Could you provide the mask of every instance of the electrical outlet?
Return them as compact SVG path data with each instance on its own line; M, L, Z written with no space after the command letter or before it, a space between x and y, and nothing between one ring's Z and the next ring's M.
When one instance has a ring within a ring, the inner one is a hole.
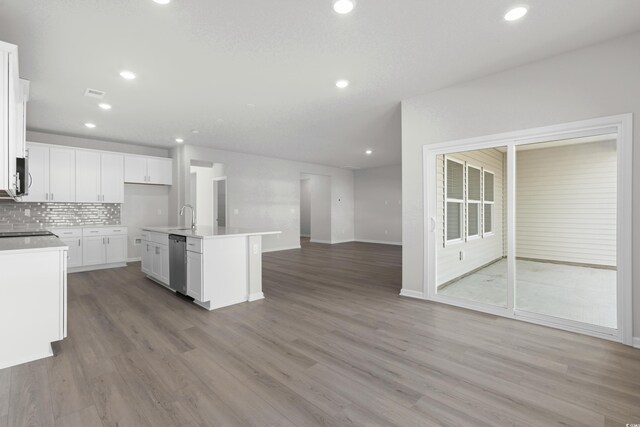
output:
M31 214L30 209L25 209L24 211L24 215L27 217L31 217Z
M237 215L239 214L239 208L238 210L237 208L233 210L234 214Z
M388 230L385 230L384 233L386 235L388 235Z
M387 199L386 201L385 199L384 205L385 203L385 206L389 204Z
M162 215L162 209L157 209L157 215Z
M134 243L136 245L141 245L142 243L142 239L140 238L135 238Z

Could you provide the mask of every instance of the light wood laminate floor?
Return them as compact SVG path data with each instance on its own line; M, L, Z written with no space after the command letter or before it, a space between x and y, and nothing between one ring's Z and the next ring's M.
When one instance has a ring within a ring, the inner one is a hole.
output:
M304 242L303 249L264 254L264 300L208 312L176 296L145 278L136 263L126 268L74 274L69 277L69 337L57 346L58 356L0 371L0 427L31 425L55 426L237 426L388 425L412 426L435 425L589 425L598 426L640 422L640 351L618 344L525 323L398 296L401 279L401 248L355 242L331 246Z

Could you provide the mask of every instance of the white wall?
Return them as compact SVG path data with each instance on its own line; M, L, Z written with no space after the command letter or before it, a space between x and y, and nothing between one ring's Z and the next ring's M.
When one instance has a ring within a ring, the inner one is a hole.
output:
M444 200L445 156L437 156L437 195L436 202L438 207L436 220L439 232L436 237L437 255L437 285L441 285L451 280L459 277L473 270L505 256L504 241L504 208L504 197L506 186L503 178L505 159L504 153L496 149L488 149L452 154L447 157L494 173L494 212L493 233L461 242L444 245L445 232L444 209ZM460 258L460 251L464 252L464 257Z
M331 176L331 242L353 241L354 231L353 173L349 170L319 165L289 161L278 159L188 145L184 145L171 150L175 160L176 183L170 193L170 207L177 210L189 197L189 167L192 160L224 163L227 180L227 198L230 227L255 227L282 230L282 235L265 237L263 247L265 251L299 247L300 219L300 173L308 173ZM168 219L172 225L182 223L176 214Z
M191 166L190 170L192 178L195 174L196 181L195 186L196 196L196 200L191 200L191 204L195 207L196 223L203 226L213 226L213 186L214 170L210 167ZM191 213L187 207L184 213L188 219Z
M121 209L121 224L129 228L128 245L128 256L130 260L140 257L140 246L135 244L135 240L140 234L142 226L165 225L169 219L168 209L169 205L169 186L163 186L132 184L125 184L125 201ZM169 157L169 151L166 149L108 141L67 136L31 131L27 131L27 141L83 148L162 157Z
M632 35L543 60L402 102L403 226L403 289L422 293L423 287L424 232L423 228L422 149L424 144L450 141L458 139L531 128L624 113L634 113L635 132L633 206L634 266L640 265L640 165L640 87L637 80L640 73L640 32ZM634 336L640 335L640 270L634 268Z
M301 179L300 188L300 232L301 236L307 237L311 237L311 206L310 183L309 178Z
M617 170L616 141L605 141L527 150L517 152L516 193L516 253L518 257L611 266L616 266L616 230Z
M363 241L396 244L402 244L402 206L401 202L402 182L402 174L401 165L388 166L357 170L354 173L355 205L355 237L357 241Z

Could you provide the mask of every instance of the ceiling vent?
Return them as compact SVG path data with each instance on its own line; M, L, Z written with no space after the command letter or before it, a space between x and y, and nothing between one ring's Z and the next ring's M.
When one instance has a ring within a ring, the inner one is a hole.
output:
M106 92L94 89L88 88L87 88L84 94L84 96L89 97L101 99L106 95Z

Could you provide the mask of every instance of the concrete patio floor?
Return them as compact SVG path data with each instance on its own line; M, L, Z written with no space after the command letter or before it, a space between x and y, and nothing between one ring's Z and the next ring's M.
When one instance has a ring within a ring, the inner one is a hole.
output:
M604 269L530 261L516 260L516 309L612 328L616 328L617 323L616 304L616 271ZM506 307L507 303L507 262L503 259L438 290L439 294L477 302Z

